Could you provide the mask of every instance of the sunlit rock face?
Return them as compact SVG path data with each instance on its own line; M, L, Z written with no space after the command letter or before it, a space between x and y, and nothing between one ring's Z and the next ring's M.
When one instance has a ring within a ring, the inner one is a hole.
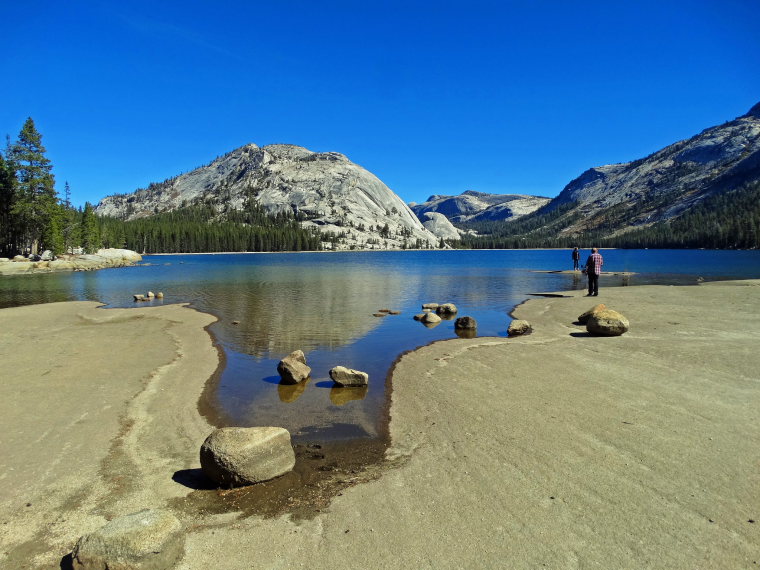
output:
M709 196L734 189L760 180L760 103L746 114L734 120L705 130L693 137L668 146L644 158L632 162L608 165L591 168L569 183L549 206L550 211L562 205L575 205L567 214L569 220L563 229L563 233L574 233L604 228L619 231L674 218Z
M451 221L456 222L463 222L513 220L530 213L551 201L549 198L522 194L492 194L468 190L457 196L441 195L431 195L426 202L410 204L411 209L421 220L426 221L425 214L433 212L443 215Z
M251 198L270 213L291 212L300 216L303 224L339 236L336 249L388 249L408 247L436 248L440 240L426 229L405 203L376 176L337 152L316 153L300 146L280 144L261 147L250 143L232 151L207 165L129 194L115 195L104 198L96 208L96 214L131 220L177 209L183 206L201 203L214 205L220 212L225 208L242 209L247 199Z

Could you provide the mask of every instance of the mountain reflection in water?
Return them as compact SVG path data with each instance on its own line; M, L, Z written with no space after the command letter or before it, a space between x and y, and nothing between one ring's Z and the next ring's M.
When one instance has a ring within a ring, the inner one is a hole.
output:
M220 318L210 328L225 355L225 367L203 395L211 418L225 425L277 425L289 429L296 440L318 436L325 439L372 437L381 432L387 403L386 378L394 360L404 352L440 339L457 338L453 320L444 320L429 328L412 318L425 302L454 302L460 310L456 316L471 316L477 321L477 336L505 336L511 310L534 292L582 290L586 281L580 274L538 273L533 270L563 270L572 267L569 250L520 250L512 251L422 251L146 256L144 266L82 273L66 273L0 277L0 307L73 300L97 300L111 307L132 307L132 294L162 290L167 297L148 304L184 302ZM698 275L707 278L760 278L760 251L631 250L604 250L604 270L637 272L633 276L601 278L600 287L645 284L694 284ZM313 374L310 380L295 386L280 386L276 370L278 360L297 348L303 350ZM335 388L327 373L338 364L370 373L368 388ZM371 316L382 308L402 311L400 315Z

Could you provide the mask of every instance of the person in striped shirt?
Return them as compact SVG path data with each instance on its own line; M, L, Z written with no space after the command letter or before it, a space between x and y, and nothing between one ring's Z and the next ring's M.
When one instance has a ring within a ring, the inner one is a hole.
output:
M594 247L591 254L588 258L586 263L586 267L588 279L588 296L598 296L598 278L601 272L603 263L603 257L598 253L598 248Z

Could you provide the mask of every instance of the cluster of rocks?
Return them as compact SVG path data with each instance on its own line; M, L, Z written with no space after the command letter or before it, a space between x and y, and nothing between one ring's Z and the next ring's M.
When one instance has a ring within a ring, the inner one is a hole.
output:
M6 258L0 258L0 275L11 275L37 273L46 273L62 271L87 271L108 268L131 266L143 259L139 254L131 250L109 248L98 250L97 254L64 254L54 257L51 252L47 251L40 255L16 256L12 259Z
M578 322L582 324L586 325L586 329L590 334L598 336L620 336L629 330L629 321L625 316L614 310L607 308L605 304L601 303L596 305L578 317Z
M390 315L397 315L401 314L401 311L384 308L385 309L380 309L372 315L375 317L384 317Z
M277 370L281 378L281 383L290 385L297 384L304 381L310 377L311 373L311 368L307 365L304 353L300 350L296 350L285 357L278 363ZM367 373L342 366L336 366L329 370L329 374L336 387L358 387L367 386L369 377Z
M159 299L163 299L164 293L159 291L159 292L154 294L153 291L149 291L145 294L134 294L133 297L135 302L146 301L150 301L154 299L154 298Z
M451 320L458 313L458 309L454 303L445 303L441 304L437 303L424 303L422 306L422 312L414 315L414 319L421 322L427 326L434 326L438 324L443 320Z

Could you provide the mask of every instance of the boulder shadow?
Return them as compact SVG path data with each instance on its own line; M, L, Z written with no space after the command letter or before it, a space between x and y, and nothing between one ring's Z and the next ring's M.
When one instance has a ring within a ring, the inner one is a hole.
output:
M260 379L264 382L272 384L280 384L282 378L278 375L275 375L266 377Z
M320 388L332 388L336 385L335 384L332 380L326 380L315 383L314 386Z
M204 474L201 468L197 468L193 469L185 469L176 471L172 476L172 480L188 488L195 490L212 490L218 488L216 484Z
M60 570L74 570L73 557L72 553L69 553L63 557L60 562Z
M577 338L589 338L596 337L596 335L592 335L591 333L584 331L578 331L576 332L572 332L571 331L570 336Z

